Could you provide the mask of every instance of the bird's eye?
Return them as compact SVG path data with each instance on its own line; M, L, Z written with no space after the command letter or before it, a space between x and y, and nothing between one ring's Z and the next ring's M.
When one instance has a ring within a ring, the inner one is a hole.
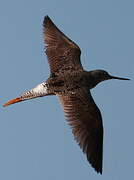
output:
M103 74L105 77L106 75L107 77L108 73L104 71Z

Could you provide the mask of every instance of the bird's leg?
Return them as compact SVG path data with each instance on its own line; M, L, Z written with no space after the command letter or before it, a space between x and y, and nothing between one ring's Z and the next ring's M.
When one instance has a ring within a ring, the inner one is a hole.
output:
M53 94L49 91L48 84L45 82L42 83L38 85L34 88L28 91L27 91L18 97L9 101L3 105L4 107L12 104L26 100L35 98L44 96Z

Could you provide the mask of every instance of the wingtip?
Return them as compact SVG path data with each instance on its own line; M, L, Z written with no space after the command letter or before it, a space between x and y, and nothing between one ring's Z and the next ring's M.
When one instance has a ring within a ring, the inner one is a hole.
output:
M102 175L102 170L101 168L99 171L96 172Z
M44 18L43 22L43 26L44 26L49 23L52 22L52 21L48 15L47 14Z
M102 175L102 168L97 168L92 166L98 174Z
M47 14L44 18L44 21L50 19L48 15Z
M5 107L18 102L21 102L23 100L20 98L17 98L10 100L6 103L2 106Z
M102 175L102 168L97 168L93 166L92 167L94 168L95 172L96 172L101 175Z
M102 165L102 160L100 161L96 160L98 161L92 161L91 157L90 160L88 157L88 160L91 165L97 173L102 175L103 168Z

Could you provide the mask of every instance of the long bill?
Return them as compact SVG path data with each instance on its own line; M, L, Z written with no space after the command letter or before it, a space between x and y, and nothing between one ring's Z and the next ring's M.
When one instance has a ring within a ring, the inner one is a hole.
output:
M14 99L10 100L3 105L3 107L9 106L9 105L23 101L35 98L44 96L49 95L48 91L47 90L47 86L45 82L42 83L38 85L34 88L22 94L21 96Z
M111 76L111 79L115 79L122 80L129 80L131 79L125 78L118 77L114 76Z

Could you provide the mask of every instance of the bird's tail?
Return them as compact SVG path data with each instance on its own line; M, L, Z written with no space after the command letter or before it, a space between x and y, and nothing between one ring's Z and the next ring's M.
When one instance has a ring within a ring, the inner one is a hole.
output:
M47 83L44 82L38 85L34 88L24 93L20 96L14 99L10 100L3 105L3 107L9 106L9 105L23 101L35 98L44 96L49 95L50 95L50 92L48 90Z

